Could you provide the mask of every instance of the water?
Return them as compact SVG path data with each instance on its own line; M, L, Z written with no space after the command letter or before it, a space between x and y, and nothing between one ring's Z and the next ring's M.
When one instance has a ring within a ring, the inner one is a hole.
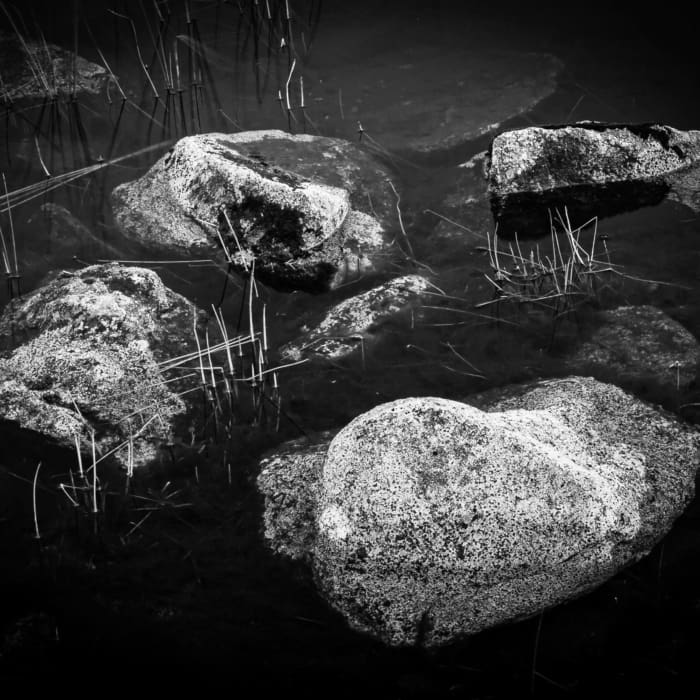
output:
M645 560L585 598L545 614L538 637L538 621L528 621L478 636L434 653L387 649L347 630L339 616L324 606L305 572L266 553L259 534L261 504L252 484L260 451L299 433L335 428L378 403L403 396L434 395L456 398L508 382L567 373L561 357L584 336L593 311L582 309L580 323L563 323L552 340L550 319L520 314L518 328L461 314L492 297L483 238L436 239L434 211L452 217L463 212L446 208L445 197L458 191L459 164L486 148L488 136L425 155L402 147L402 138L422 131L433 104L449 118L450 99L422 83L424 110L396 125L378 122L371 132L373 103L389 110L412 90L400 65L429 60L438 88L465 50L481 58L493 51L551 53L564 63L556 91L500 128L588 119L664 123L683 129L698 128L698 72L682 17L667 31L658 31L659 18L582 6L566 16L528 8L442 2L389 4L325 2L309 54L295 69L305 77L307 109L301 129L357 141L357 121L363 119L372 148L392 170L401 193L402 216L417 259L435 273L431 279L455 300L435 302L448 310L423 309L396 318L366 356L286 370L281 378L286 414L278 433L243 430L229 485L216 445L203 452L196 479L191 462L152 478L154 494L184 489L172 502L193 502L191 508L162 510L133 532L115 512L114 532L94 539L84 529L57 534L41 552L34 544L30 484L37 458L45 461L38 510L48 531L57 512L53 474L65 474L65 455L16 453L12 434L3 438L3 490L6 495L0 517L9 568L3 579L2 625L37 612L45 615L24 646L6 656L18 674L39 668L64 675L79 655L87 669L108 657L142 669L168 687L187 676L215 686L295 687L335 694L375 691L390 697L446 696L503 697L530 692L553 695L611 688L674 687L692 670L698 643L697 505L693 504L661 546ZM669 202L599 222L610 238L610 258L630 275L667 284L624 281L605 303L654 303L700 337L698 270L700 244L698 216L684 205ZM49 199L45 194L13 210L24 291L35 287L49 270L104 259L153 259L153 254L124 239L114 227L105 195L117 184L139 176L163 151L165 146L57 190L50 201L67 207L89 232L70 247L51 237L36 210ZM171 137L177 125L153 126L134 104L150 115L152 100L127 22L106 13L107 5L92 3L80 9L96 40L81 28L79 53L99 63L98 45L132 101L120 118L117 92L81 100L80 110L91 160L120 156ZM270 80L258 104L251 37L241 28L236 4L191 3L212 72L207 94L215 87L225 118L201 104L203 129L225 130L232 121L244 129L288 128L288 117L275 98L289 68L286 58L270 62ZM83 146L65 111L51 129L47 113L36 143L28 122L7 126L3 165L11 192L45 178L38 154L52 175L85 166ZM265 289L272 348L297 336L301 320L376 282L366 279L327 295L285 294ZM206 308L219 301L225 276L219 268L185 265L153 265L169 286ZM39 26L48 40L70 48L73 43L72 17L55 4L22 9L31 33ZM683 394L633 383L627 387L670 408L698 399L695 387ZM140 4L128 2L118 9L134 17L145 62L151 60L152 48ZM174 2L168 43L188 32L182 6ZM483 105L509 87L482 85L470 98ZM232 284L223 308L228 319L237 316L241 295ZM295 40L299 57L312 37L300 20ZM379 86L374 67L397 61ZM290 2L304 19L317 6ZM188 44L181 39L178 49L184 75ZM415 271L407 261L386 274ZM39 119L37 107L24 112L29 122Z

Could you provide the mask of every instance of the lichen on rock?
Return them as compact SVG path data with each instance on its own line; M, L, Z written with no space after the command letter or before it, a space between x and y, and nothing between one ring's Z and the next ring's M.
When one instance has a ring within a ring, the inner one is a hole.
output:
M172 440L176 424L187 408L177 393L179 384L165 381L159 363L193 345L192 324L196 311L188 301L166 288L153 270L108 264L91 266L75 272L62 272L23 299L12 302L0 317L0 419L70 450L77 436L82 451L90 453L93 433L98 454L104 454L120 446L113 458L126 465L129 452L125 444L133 437L132 459L134 468L153 462L162 444Z

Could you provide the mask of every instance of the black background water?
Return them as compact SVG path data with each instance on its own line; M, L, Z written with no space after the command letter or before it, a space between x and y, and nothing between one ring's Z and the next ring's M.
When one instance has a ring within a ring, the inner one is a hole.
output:
M439 651L390 650L352 631L320 600L303 569L276 560L266 552L259 535L261 502L252 485L259 452L299 432L338 427L376 403L403 396L432 394L457 398L504 382L563 373L560 352L578 341L579 328L563 328L553 349L546 327L533 320L517 332L485 321L454 325L455 312L424 312L397 320L367 357L287 371L281 380L287 415L277 435L249 431L235 460L232 485L217 471L214 448L196 484L189 467L171 476L195 504L182 519L166 516L138 539L77 542L59 534L46 553L32 543L31 486L15 477L31 478L36 461L5 436L1 456L5 502L0 517L5 555L0 626L16 631L18 618L34 615L28 643L0 659L3 674L31 675L41 671L78 686L93 675L109 685L138 670L168 688L189 677L205 687L285 688L340 696L363 692L391 697L502 697L527 694L552 695L649 688L669 691L692 677L698 644L699 536L695 504L651 556L587 597L529 621L490 632ZM658 122L684 129L700 128L698 84L700 65L694 55L692 22L676 7L665 5L653 11L587 4L543 8L521 3L325 2L304 70L311 90L319 73L338 86L384 52L444 52L446 73L455 50L550 52L564 63L556 92L526 113L506 123L507 127L591 119L621 122ZM616 301L655 303L698 336L698 224L695 212L679 204L667 203L601 222L615 262L634 275L679 286L624 284ZM423 209L437 209L458 178L456 166L485 147L484 138L454 150L415 159L400 151L383 154L401 187L408 234L437 285L461 300L449 305L466 310L492 294L483 276L488 260L471 242L446 256ZM109 169L57 192L52 200L68 207L93 234L68 252L51 247L42 218L27 224L45 198L40 197L13 210L25 291L51 270L106 258L149 259L152 255L122 238L114 228L103 192L142 173L163 150ZM236 3L192 2L224 112L243 129L287 128L287 117L276 99L277 76L257 103L250 42L242 51ZM106 12L110 8L134 17L142 46L151 48L140 3L79 3L79 14L93 32L94 42L80 25L79 53L99 63L98 46L134 102L149 112L149 95L128 27ZM318 312L351 291L346 288L323 297L265 291L273 346L296 336L303 314ZM156 266L166 283L204 307L219 301L224 277L218 267ZM40 28L47 40L69 48L74 45L74 3L24 3L20 8L32 35ZM11 191L43 179L31 130L10 130L2 163ZM112 105L103 96L86 100L81 107L92 161L108 155L120 104L112 90ZM308 107L309 132L357 140L357 120L328 98ZM118 125L112 156L122 155L172 135L151 127L143 114L129 108ZM40 147L52 175L84 165L79 145L71 146L65 130L63 148L45 131ZM628 387L671 408L694 399L694 388L680 396L643 384ZM55 483L47 476L38 512L53 513ZM469 359L486 379L468 377L450 347ZM174 33L185 32L183 5L172 2ZM240 302L234 284L223 308L230 318L237 314ZM205 115L202 126L222 130L222 119ZM301 19L313 7L291 1ZM400 91L390 80L384 89Z

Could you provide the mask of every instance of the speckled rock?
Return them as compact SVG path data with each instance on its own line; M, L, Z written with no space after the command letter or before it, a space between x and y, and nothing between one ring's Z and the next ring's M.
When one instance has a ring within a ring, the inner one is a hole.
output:
M296 340L281 347L280 354L285 360L296 361L306 357L313 357L329 359L339 359L365 347L374 340L381 324L419 302L424 294L435 287L425 278L419 275L405 275L343 301L328 310L320 322L312 327L306 326L302 327L303 335Z
M544 235L549 232L549 211L566 206L575 226L593 216L600 217L659 203L671 190L670 180L679 171L689 167L700 160L700 131L680 131L664 125L620 125L591 122L580 122L572 125L557 127L532 127L506 132L496 137L492 144L489 171L489 186L493 215L502 234Z
M578 372L601 371L608 377L616 377L620 380L649 379L667 388L683 390L695 379L700 358L700 343L686 328L659 309L652 306L626 306L604 311L599 314L599 323L590 337L579 346L566 360L567 364Z
M208 134L183 138L140 179L119 186L111 193L116 220L125 233L151 246L178 252L224 256L222 240L234 267L245 272L255 261L255 277L281 289L299 289L316 292L332 288L373 266L373 256L385 247L384 230L389 220L389 204L396 201L388 183L390 174L363 149L339 140L305 135L292 135L279 131L259 131L234 134Z
M133 437L133 467L140 467L155 459L162 444L173 440L175 426L187 408L178 394L178 382L166 384L158 363L189 350L194 343L192 325L195 312L191 304L164 286L154 271L114 264L90 266L79 271L58 273L53 280L21 300L10 303L0 318L0 420L70 450L77 434L84 453L91 452L91 435L94 431L98 455L123 445L114 455L116 461L126 465L129 451L124 443Z
M316 533L316 506L326 452L334 433L326 432L289 442L262 457L256 485L264 498L263 523L263 534L270 547L277 553L295 560L303 560L310 564Z
M13 101L35 101L55 97L67 97L73 94L98 94L110 79L106 69L56 45L27 39L23 45L17 37L0 32L0 71L3 83L3 97Z
M493 626L525 618L593 589L622 568L644 556L666 532L693 496L700 435L674 418L608 384L590 378L573 377L496 390L476 399L480 407L437 398L410 398L382 405L355 419L328 442L315 444L306 461L300 444L265 464L265 489L275 494L276 484L291 463L305 495L293 497L290 509L269 510L266 532L277 551L312 560L316 581L328 601L345 615L351 626L395 645L439 645ZM310 499L316 499L312 526Z

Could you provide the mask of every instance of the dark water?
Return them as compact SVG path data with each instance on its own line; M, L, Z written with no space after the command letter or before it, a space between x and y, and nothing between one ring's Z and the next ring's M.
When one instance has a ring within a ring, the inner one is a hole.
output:
M403 396L434 395L456 398L506 382L565 373L561 355L579 341L596 309L582 308L577 323L563 322L553 337L550 320L504 311L517 327L462 313L492 297L483 238L446 243L435 236L435 219L426 209L449 215L444 198L458 191L458 165L486 147L487 137L429 156L367 144L391 168L402 194L402 215L417 259L433 272L432 281L453 298L397 318L365 356L285 370L281 377L285 414L278 433L242 427L229 484L219 445L205 445L195 476L192 462L153 476L141 492L162 506L130 533L145 514L114 499L111 518L96 537L88 525L74 522L55 490L70 455L19 453L12 435L4 435L1 452L3 503L0 519L4 552L0 625L22 639L0 656L1 673L39 679L39 671L68 683L100 676L108 684L126 682L136 668L166 689L191 679L206 687L285 689L341 696L362 692L390 697L491 697L576 695L605 690L674 689L692 677L699 640L700 589L698 508L695 502L653 554L590 595L533 620L495 630L435 652L391 650L351 631L318 597L305 571L269 556L259 536L261 502L253 486L259 453L300 432L335 428L378 403ZM357 113L337 95L361 93L365 68L384 56L437 55L436 70L449 73L456 50L549 52L564 64L555 93L499 128L587 119L663 123L683 129L699 127L698 64L692 55L689 28L680 15L582 6L562 12L490 3L325 3L315 27L317 3L293 1L298 71L306 77L308 109L294 129L357 140L357 118L372 112L371 90ZM158 25L152 5L127 3L80 5L79 53L100 63L98 46L130 99L122 114L117 92L79 100L83 137L66 109L52 116L38 105L24 108L16 122L3 115L3 167L10 192L45 179L40 160L53 176L171 139L183 130L174 113L149 121L153 102L128 22L107 13L108 7L133 18L146 63L154 52L148 30ZM118 183L137 177L167 149L168 143L13 208L23 290L34 288L48 271L106 259L149 260L155 256L123 238L114 228L106 194ZM609 236L609 257L630 275L662 284L619 280L603 302L655 304L700 336L698 280L700 233L697 213L679 203L668 203L599 222L599 229ZM258 50L270 82L256 86L253 38L240 18L239 3L194 2L190 4L210 66L200 107L201 130L288 128L288 117L275 98L287 75L288 61ZM326 295L284 294L263 288L272 348L296 337L301 321L377 281L363 280ZM206 308L221 298L225 272L219 265L153 265L169 286ZM75 44L70 3L20 7L30 33L69 48ZM48 201L67 207L89 231L68 248L56 243L37 208ZM682 394L638 382L627 387L672 409L699 398L694 386ZM31 483L37 458L43 461L38 507L48 533L42 548L33 539ZM187 33L184 3L172 2L168 42ZM239 313L242 281L230 280L223 309L228 319ZM401 71L389 71L381 100L402 94ZM417 270L406 261L387 271L387 276ZM180 40L183 75L186 53Z

